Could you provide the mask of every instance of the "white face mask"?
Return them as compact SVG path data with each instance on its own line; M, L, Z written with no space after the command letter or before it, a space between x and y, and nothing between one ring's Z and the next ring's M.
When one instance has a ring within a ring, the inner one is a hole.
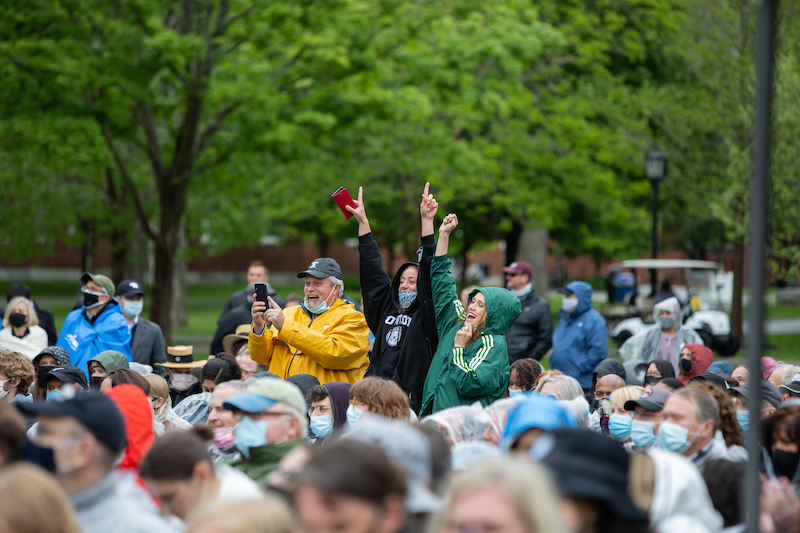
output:
M171 374L171 380L172 386L179 391L184 391L189 389L197 380L192 374Z
M578 305L578 298L564 298L562 301L562 308L566 313L570 313L576 309Z
M5 388L5 384L11 381L13 379L11 378L1 382L0 387L0 399L1 399L7 396L10 391L13 387L10 387L7 391Z

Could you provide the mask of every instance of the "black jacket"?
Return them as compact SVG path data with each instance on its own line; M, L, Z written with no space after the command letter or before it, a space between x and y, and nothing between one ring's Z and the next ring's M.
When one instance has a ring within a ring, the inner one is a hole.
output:
M418 255L420 261L419 265L410 262L403 264L391 281L383 265L379 248L371 233L359 237L360 269L360 280L367 323L375 336L375 341L370 357L370 366L365 374L378 376L393 380L408 394L411 407L418 412L421 406L425 379L434 353L438 344L430 279L430 265L436 244L432 235L424 237ZM419 266L419 273L417 283L418 294L416 300L404 311L399 304L398 291L402 272L410 265Z
M55 325L54 316L50 310L39 306L34 300L33 302L35 311L39 320L39 326L43 328L47 332L48 338L48 345L53 346L57 343L58 335Z
M549 305L545 299L538 295L534 288L529 293L520 299L522 311L520 315L505 335L509 356L510 363L523 358L532 358L538 361L545 355L552 345L552 336L553 328L552 317Z
M163 367L155 365L158 363L162 363L166 361L166 356L165 343L160 325L145 319L140 316L132 331L131 349L133 361L153 367L153 372L165 378L167 377L166 373Z
M215 355L224 351L222 344L224 337L229 334L234 334L237 327L243 324L250 324L252 320L251 309L250 304L234 307L223 312L218 321L218 327L213 337L210 347L210 354Z

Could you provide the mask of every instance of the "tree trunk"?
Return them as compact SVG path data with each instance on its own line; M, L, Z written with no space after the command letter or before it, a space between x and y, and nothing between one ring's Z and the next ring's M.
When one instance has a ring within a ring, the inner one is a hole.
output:
M124 229L116 229L111 232L109 237L111 241L110 243L112 266L112 279L116 286L125 278L129 243L129 232Z
M506 253L505 265L509 265L511 262L515 261L520 247L520 240L524 228L520 222L515 220L512 223L512 228L505 236L506 246L505 255Z
M151 314L151 319L160 326L164 335L165 343L169 345L171 334L171 313L173 290L173 274L175 258L175 253L179 243L180 220L182 211L176 212L168 207L178 202L169 202L171 198L161 201L162 211L160 218L160 225L155 244L155 266ZM176 211L180 206L175 206Z
M96 246L94 237L95 233L93 224L86 220L82 220L79 222L83 235L83 239L81 253L81 268L83 272L93 272L95 263L94 258L95 250Z
M737 335L739 339L743 339L743 299L745 240L744 235L735 240L732 268L734 276L733 285L733 290L730 319L731 323L731 331Z
M532 284L540 295L549 300L548 296L549 282L546 265L547 254L548 250L547 244L548 238L548 230L541 228L527 228L522 231L519 242L519 259L530 263L533 271Z
M171 326L177 328L184 327L188 324L188 320L186 310L186 287L185 278L187 270L187 262L185 258L185 253L187 242L185 225L181 223L179 227L179 245L175 254L173 276L172 294L173 298L171 308Z
M142 230L141 222L137 220L134 225L130 242L128 249L129 250L128 257L126 264L124 277L135 280L144 286L148 284L148 280L145 279L147 269L148 257L148 242ZM145 296L149 298L149 291Z

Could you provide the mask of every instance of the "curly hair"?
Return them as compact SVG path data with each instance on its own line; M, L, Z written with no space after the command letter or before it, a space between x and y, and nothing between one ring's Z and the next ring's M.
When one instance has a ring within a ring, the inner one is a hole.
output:
M9 379L20 378L20 383L16 386L17 393L21 396L26 395L35 377L35 370L30 360L25 356L15 351L0 349L0 372L4 373Z
M744 440L741 428L736 417L736 408L728 393L718 386L706 380L694 380L689 382L688 388L698 388L710 393L716 402L719 408L719 421L717 429L721 430L727 446L738 445L744 445Z
M514 361L510 366L510 371L516 371L519 380L523 385L523 390L533 390L537 385L542 372L541 366L535 359L524 358Z
M370 413L375 413L390 418L408 420L410 413L410 406L407 396L396 382L376 377L367 377L352 385L350 392L351 401L361 402L367 405Z

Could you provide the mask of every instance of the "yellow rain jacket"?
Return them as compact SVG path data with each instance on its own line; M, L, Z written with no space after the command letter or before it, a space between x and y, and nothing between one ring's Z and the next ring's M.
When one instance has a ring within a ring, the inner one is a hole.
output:
M352 304L338 297L328 310L319 315L311 315L300 305L283 310L285 321L280 332L268 325L261 337L250 332L248 346L253 361L269 366L270 371L283 379L296 374L309 374L315 376L321 384L337 381L354 383L362 379L365 371L369 365L368 352L369 331L364 314L357 312Z

